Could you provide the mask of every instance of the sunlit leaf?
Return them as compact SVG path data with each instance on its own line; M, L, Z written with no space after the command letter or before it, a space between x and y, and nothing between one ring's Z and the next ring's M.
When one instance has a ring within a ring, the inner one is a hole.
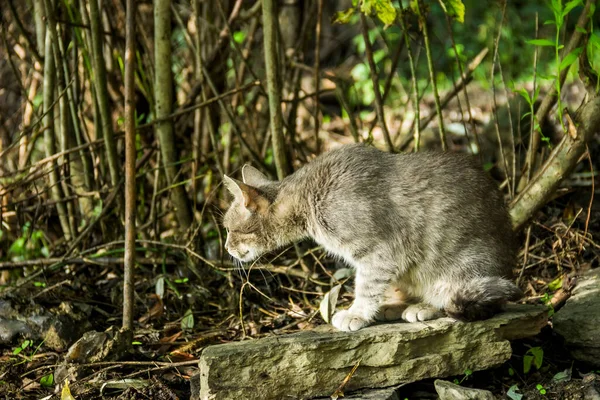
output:
M68 380L66 380L61 393L61 400L75 400L70 391L69 384Z
M233 38L235 42L239 44L243 43L246 37L246 33L243 31L237 31L233 34Z
M554 280L548 284L548 288L553 291L554 291L562 287L563 281L562 276Z
M374 10L379 19L386 25L391 25L395 20L397 15L396 10L393 5L391 0L364 0L361 4L361 11L366 15L371 15Z
M322 317L325 322L329 323L334 312L337 301L341 287L341 285L335 285L330 291L326 293L321 301L319 309Z
M552 41L547 39L534 39L530 40L527 40L526 43L538 46L546 46L553 47L555 46L555 42Z
M572 0L568 2L567 2L562 13L562 17L564 18L572 9L578 6L583 4L582 0Z
M341 11L337 12L332 23L345 24L349 23L356 10L354 7L352 7L344 11Z
M460 23L464 23L465 7L462 0L442 0L440 3L444 9L445 13L449 16L453 18Z
M560 64L559 69L561 71L567 68L576 61L578 57L581 53L583 51L583 47L580 47L575 49L568 54L564 57Z

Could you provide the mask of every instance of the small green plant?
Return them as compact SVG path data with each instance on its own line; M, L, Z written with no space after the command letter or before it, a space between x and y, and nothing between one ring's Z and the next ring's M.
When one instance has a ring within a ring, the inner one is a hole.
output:
M550 0L549 7L553 13L554 19L545 21L543 25L555 25L556 29L554 40L544 39L535 39L527 41L529 44L546 47L553 47L556 64L556 73L546 77L540 75L540 77L548 79L554 79L558 102L559 119L564 130L565 130L564 122L562 117L563 109L561 98L561 86L559 77L561 72L569 68L578 58L584 49L583 47L576 48L563 57L562 62L560 58L560 50L565 47L560 42L560 34L562 29L566 22L566 17L574 8L583 4L583 0L568 0L564 6L562 0Z
M544 385L538 384L537 383L536 388L539 392L540 394L545 395L546 393L546 389L542 386Z
M548 316L551 317L553 316L555 311L553 306L551 302L552 298L552 296L548 293L544 293L541 298L540 300L548 307Z
M41 378L40 381L41 386L46 387L50 387L54 386L54 376L51 372L51 374L46 375Z
M523 370L525 374L530 372L532 365L538 370L542 367L544 353L542 347L531 347L526 353L523 358Z
M462 384L465 380L468 380L471 375L472 375L473 371L469 369L465 369L464 371L464 375L460 381L456 378L455 378L453 382L458 385Z
M34 342L31 340L25 339L21 345L14 348L12 354L15 356L20 355L24 358L22 360L14 365L17 365L23 363L32 361L34 356L38 351L44 342L44 341L40 342L33 350ZM17 360L14 357L13 360Z
M49 255L48 244L41 230L31 230L31 224L28 222L23 225L21 236L15 240L9 248L8 253L12 261L23 261L43 257L47 258Z
M19 354L33 344L33 342L29 340L25 340L21 345L15 348L14 348L12 353L13 355L17 355Z

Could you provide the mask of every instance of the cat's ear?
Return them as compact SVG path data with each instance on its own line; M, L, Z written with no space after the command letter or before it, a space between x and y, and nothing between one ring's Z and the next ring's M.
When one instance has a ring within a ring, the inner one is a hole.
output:
M224 183L227 188L242 205L248 210L252 212L263 211L268 207L269 203L267 199L260 195L256 189L244 183L224 175Z
M242 169L242 174L243 182L249 185L257 187L267 185L272 181L265 175L257 169L248 164L245 164Z

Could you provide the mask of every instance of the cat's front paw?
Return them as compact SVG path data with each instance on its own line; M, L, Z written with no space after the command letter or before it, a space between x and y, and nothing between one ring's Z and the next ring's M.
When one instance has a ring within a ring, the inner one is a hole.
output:
M360 315L355 314L347 310L342 310L333 315L332 321L332 325L339 330L344 331L356 331L371 324L365 319Z

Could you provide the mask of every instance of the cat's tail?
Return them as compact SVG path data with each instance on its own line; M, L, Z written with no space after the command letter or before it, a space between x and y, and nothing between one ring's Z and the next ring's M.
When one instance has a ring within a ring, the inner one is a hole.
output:
M479 320L489 318L502 310L507 301L516 301L522 298L523 294L519 288L509 280L499 277L482 277L473 279L462 284L460 288L456 290L445 310L448 315L459 320L468 321Z

